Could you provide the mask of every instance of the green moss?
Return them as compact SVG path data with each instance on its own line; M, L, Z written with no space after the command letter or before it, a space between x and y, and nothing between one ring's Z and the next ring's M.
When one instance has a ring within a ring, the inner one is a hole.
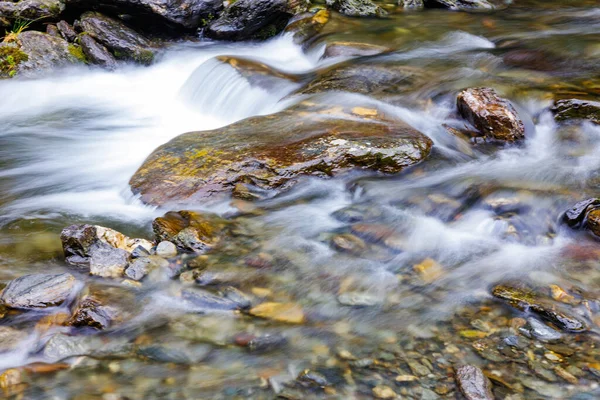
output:
M0 46L0 75L11 77L15 76L17 72L17 68L20 63L28 60L28 55L20 50L19 48L11 46Z
M277 26L273 24L272 24L262 29L256 34L256 38L260 40L266 40L275 36L276 36L279 31Z
M88 62L87 58L80 47L73 44L69 44L68 46L68 50L71 55L81 62L87 64Z
M152 51L148 50L140 50L133 55L133 59L137 62L144 65L151 65L154 60L154 54Z

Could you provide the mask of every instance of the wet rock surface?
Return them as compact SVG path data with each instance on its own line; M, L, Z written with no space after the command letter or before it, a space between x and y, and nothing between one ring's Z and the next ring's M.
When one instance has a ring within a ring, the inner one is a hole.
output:
M206 29L205 34L209 37L222 40L265 39L273 36L280 32L294 13L296 7L302 7L302 1L288 0L238 0L227 7L219 18L211 22Z
M158 241L167 241L172 243L184 251L202 252L218 244L222 237L224 229L227 225L227 221L214 214L189 211L182 211L178 212L170 212L154 220L153 225L153 230Z
M168 0L166 1L156 0L66 0L67 7L88 10L105 10L108 12L113 12L117 9L119 13L126 14L132 17L136 25L151 24L155 24L164 27L166 26L176 30L190 30L198 28L216 15L222 7L222 2L213 0Z
M61 274L38 274L26 275L9 282L0 295L0 301L7 306L13 308L42 308L60 305L72 295L76 285L76 278L70 274L65 273Z
M33 76L49 72L58 68L74 65L80 62L76 57L72 55L69 49L69 44L64 40L44 33L33 31L26 31L18 35L18 40L20 44L20 49L28 58L18 65L18 75Z
M144 65L148 65L152 63L154 59L154 52L151 48L151 44L149 40L124 24L117 20L96 12L87 12L82 15L77 26L83 33L87 34L111 51L114 56L118 59L130 60Z
M246 182L263 189L281 189L291 186L298 177L305 175L330 177L353 168L373 170L385 173L395 173L424 159L430 151L431 142L427 137L400 121L377 121L379 111L359 108L347 110L333 107L330 114L305 113L302 107L297 107L269 116L252 118L215 131L183 134L155 151L145 162L132 178L130 183L134 193L140 193L144 201L151 204L163 204L167 202L190 202L199 201L230 192L237 183ZM300 111L303 119L293 126L290 122ZM280 139L277 145L271 139L276 137Z
M477 88L473 89L467 89L458 94L457 104L460 114L477 128L481 132L489 138L503 141L512 142L520 140L524 138L525 131L524 126L516 111L513 107L507 100L500 98L494 90L489 88Z
M557 121L580 120L586 120L596 124L600 124L600 102L575 99L570 99L566 100L560 100L555 103L552 109L554 116Z
M80 34L78 38L81 48L87 59L91 64L98 65L107 69L111 70L116 68L117 62L113 55L108 50L89 35L85 34Z
M494 398L491 388L491 384L488 379L478 367L470 365L467 365L456 368L456 377L460 390L467 400L493 400Z
M34 20L53 19L57 18L65 9L64 1L60 0L21 0L17 2L5 1L0 1L0 15L9 19Z

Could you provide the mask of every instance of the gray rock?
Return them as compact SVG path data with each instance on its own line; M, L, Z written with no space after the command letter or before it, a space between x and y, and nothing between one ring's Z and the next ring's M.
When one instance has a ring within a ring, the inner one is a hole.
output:
M215 17L222 8L223 4L221 0L66 0L67 5L87 10L93 9L104 10L108 12L114 12L118 9L118 13L127 14L133 21L139 25L146 25L151 24L165 28L193 30L205 24L211 19Z
M135 249L140 246L148 250L152 248L153 244L145 239L130 238L114 230L96 225L73 225L66 228L61 232L61 239L67 262L74 265L81 266L89 266L92 256L92 249L103 248L107 246L116 249L124 250L128 255Z
M156 249L156 253L157 255L165 258L169 258L173 257L177 255L177 247L172 242L166 241L162 241L157 245Z
M370 0L327 0L327 5L342 14L353 17L381 17L387 15L386 11Z
M573 99L569 99L567 100L562 100L555 102L552 111L556 120L558 121L573 120L587 120L596 124L600 124L600 102L596 101Z
M16 308L40 308L58 305L64 302L72 293L74 289L76 280L71 274L65 273L63 274L35 274L22 276L8 283L0 296L0 301L9 307Z
M117 62L113 55L103 46L101 45L89 35L85 34L81 34L79 37L79 44L89 63L100 66L109 70L113 70L117 67Z
M5 1L0 1L0 15L9 19L37 20L50 19L56 19L65 10L65 5L63 0L21 0L17 2Z
M542 341L547 342L553 342L558 341L562 338L562 334L554 329L548 326L542 322L534 318L529 318L528 322L531 329L530 332L534 337Z
M122 277L129 261L130 254L124 250L112 247L105 244L97 244L90 251L90 274L102 277L111 278L115 278Z
M80 62L70 51L68 43L63 39L39 32L35 31L26 31L18 35L18 41L21 46L21 51L27 55L28 59L20 63L18 67L18 74L26 76L33 76L54 70L58 68L76 64Z
M178 344L173 344L163 345L155 344L146 346L142 346L138 348L137 354L142 357L153 361L187 365L188 364L195 364L205 359L210 353L212 349L210 345L191 345L188 343L180 343Z
M456 369L455 374L456 380L460 390L467 400L493 400L494 398L491 389L491 384L488 379L478 367L470 365L465 365Z
M154 59L154 53L151 49L151 44L149 40L121 22L96 12L86 12L81 17L78 26L82 31L88 34L111 51L117 59L121 59L134 61L144 65L148 65L152 63Z
M234 287L231 286L224 288L221 292L224 298L232 301L237 304L239 309L248 309L252 307L252 299L247 295Z
M424 0L398 0L398 5L405 9L420 9L424 7Z
M508 2L501 0L424 0L424 6L428 8L446 8L452 10L488 10L501 9L506 7Z
M53 363L73 357L78 356L91 356L99 358L108 357L120 357L124 358L131 355L132 350L132 346L124 339L112 337L110 340L97 336L70 336L60 333L52 336L45 345L42 355L47 362Z
M77 39L77 34L72 26L67 22L63 20L61 20L56 25L62 37L69 42L73 42Z
M222 40L232 40L265 39L275 35L284 29L288 21L297 11L294 6L302 1L296 2L289 0L237 0L226 9L219 18L210 23L207 28L205 34L209 37Z
M525 132L524 124L509 101L498 96L494 89L488 88L469 88L460 92L457 98L457 104L459 113L475 127L489 138L502 141L512 142L520 140L524 138Z
M163 258L159 256L150 256L146 257L141 257L136 259L131 262L125 271L125 276L133 280L139 281L141 280L153 271L162 269L165 270L169 267L169 262Z
M51 36L55 37L62 38L62 37L59 32L57 26L52 24L48 24L46 27L46 33Z

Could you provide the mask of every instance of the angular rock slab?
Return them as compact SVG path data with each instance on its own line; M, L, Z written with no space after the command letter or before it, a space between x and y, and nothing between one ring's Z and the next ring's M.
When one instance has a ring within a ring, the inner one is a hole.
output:
M22 276L10 282L4 289L0 297L0 301L10 308L41 308L59 305L65 301L71 294L76 284L76 279L71 274L65 273L63 274L35 274Z
M494 396L491 390L491 384L488 379L478 367L470 365L465 365L457 368L455 377L460 390L467 400L493 400Z
M33 76L59 68L76 64L80 62L70 51L68 42L60 38L36 31L27 31L19 34L18 39L21 51L28 55L27 60L19 64L18 69L18 75Z
M251 184L262 189L285 189L293 185L299 176L308 175L323 177L331 177L353 169L361 169L377 171L384 173L396 173L425 159L431 150L432 140L401 121L387 119L380 110L361 107L325 106L306 101L301 104L275 114L250 118L216 130L183 134L160 147L151 154L130 180L131 189L146 203L157 205L169 203L194 203L229 194L238 183Z
M510 142L518 141L524 138L525 132L524 124L509 101L498 96L494 89L488 88L469 88L460 92L457 98L457 104L459 113L481 132L491 139Z
M557 121L574 120L587 120L596 124L600 124L600 102L594 101L575 99L570 99L566 100L560 100L554 103L552 110Z
M186 251L201 252L209 249L218 244L224 234L224 229L228 223L227 221L214 214L189 211L182 211L178 212L170 212L161 217L155 219L152 224L154 232L158 241L164 241L171 242L177 247Z
M151 49L151 42L143 36L119 21L96 12L86 12L81 17L78 26L81 30L92 37L98 42L110 50L117 59L131 60L147 66L152 63L154 59L154 53Z

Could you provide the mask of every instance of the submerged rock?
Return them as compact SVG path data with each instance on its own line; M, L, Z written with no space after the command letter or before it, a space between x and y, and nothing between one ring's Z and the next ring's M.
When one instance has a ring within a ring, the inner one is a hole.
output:
M0 296L0 302L11 308L41 308L59 305L63 303L72 293L75 287L76 281L73 275L66 273L61 274L35 274L22 276L8 283Z
M131 179L130 184L134 193L139 193L144 202L157 205L172 202L200 202L230 193L238 183L250 183L259 188L284 190L292 186L300 175L331 177L354 168L368 169L385 173L395 173L424 159L429 154L432 144L431 140L400 120L384 120L379 110L356 107L346 111L343 107L321 106L321 112L314 112L314 105L305 103L272 115L253 117L213 131L193 132L182 135L157 149L144 163ZM159 240L169 240L167 236Z
M498 96L494 89L488 88L471 88L461 91L457 98L457 104L460 114L481 132L485 134L488 138L502 141L513 142L523 139L525 132L524 125L513 106L506 100Z
M329 22L331 14L329 10L323 9L313 14L311 13L304 13L297 16L293 19L285 29L285 32L289 32L293 34L294 40L297 44L305 43L317 35L325 26Z
M574 99L570 99L566 100L560 100L554 103L552 110L557 121L574 120L587 120L596 124L600 124L600 102L594 101Z
M266 302L268 303L263 303L254 307L249 311L250 315L262 318L274 320L275 321L293 324L300 324L304 322L305 318L303 310L299 305L292 303L284 303Z
M422 71L414 67L387 63L372 64L348 62L319 72L319 76L297 92L301 94L311 94L329 91L344 91L354 93L366 94L376 97L380 97L385 94L396 94L413 88L425 79Z
M174 29L193 30L205 24L219 12L222 8L222 1L218 0L65 0L68 6L86 10L95 9L105 10L108 12L115 12L117 9L119 14L126 14L135 22L139 25L148 25L159 26L162 28L167 27Z
M17 348L22 340L27 337L26 333L20 330L6 326L0 326L0 353L11 351Z
M18 74L28 76L33 76L62 67L76 64L82 61L72 54L70 46L65 40L43 33L35 31L27 31L18 35L18 43L20 43L20 50L27 55L27 59L19 64L17 68Z
M584 228L589 230L596 235L600 237L600 198L591 198L577 203L563 214L562 220L570 227L574 229L580 229Z
M231 311L241 309L241 305L236 301L220 296L214 294L208 291L200 289L187 289L182 291L182 298L184 299L192 305L202 311Z
M103 46L88 34L81 34L78 38L82 50L87 59L91 64L98 65L104 68L111 70L115 69L117 65L117 62L113 55Z
M530 311L536 314L546 321L551 323L559 329L571 332L579 332L587 329L586 324L578 318L567 313L559 308L548 300L541 298L534 293L525 289L504 285L498 285L492 289L493 296L503 300L516 309L523 311Z
M78 25L82 32L89 35L104 46L110 50L117 59L121 59L134 61L144 65L148 65L152 63L154 59L154 53L151 49L151 44L148 39L131 29L121 22L106 16L97 12L87 12L82 15Z
M83 299L74 311L71 317L67 322L67 325L78 327L91 327L97 329L104 329L110 326L113 316L113 311L109 308L103 305L97 300L88 297L88 298Z
M205 34L212 39L228 40L267 39L282 31L291 17L303 8L306 8L302 0L237 0L224 10L220 17L210 23L206 29Z
M493 400L494 396L491 390L491 384L487 377L483 373L480 368L470 365L464 365L456 369L455 375L458 386L460 390L467 400Z
M148 250L154 247L152 243L144 239L130 238L112 229L96 225L85 225L72 225L66 228L62 231L60 236L67 262L74 265L83 266L88 266L92 257L92 250L101 250L110 247L123 250L127 253L130 253L140 246Z
M179 212L170 212L158 218L153 221L153 229L158 241L167 241L171 242L181 249L186 251L201 252L208 250L218 244L222 237L227 221L214 214L189 211L181 211Z
M371 0L327 0L327 5L342 14L352 17L381 17L387 15L387 12Z
M382 46L365 43L353 42L345 42L339 41L337 42L332 42L327 44L322 58L343 57L348 57L371 56L391 51L389 48Z
M125 276L136 281L142 280L142 279L156 270L160 270L167 271L169 266L169 262L165 259L159 256L149 256L138 258L132 261L124 272Z

